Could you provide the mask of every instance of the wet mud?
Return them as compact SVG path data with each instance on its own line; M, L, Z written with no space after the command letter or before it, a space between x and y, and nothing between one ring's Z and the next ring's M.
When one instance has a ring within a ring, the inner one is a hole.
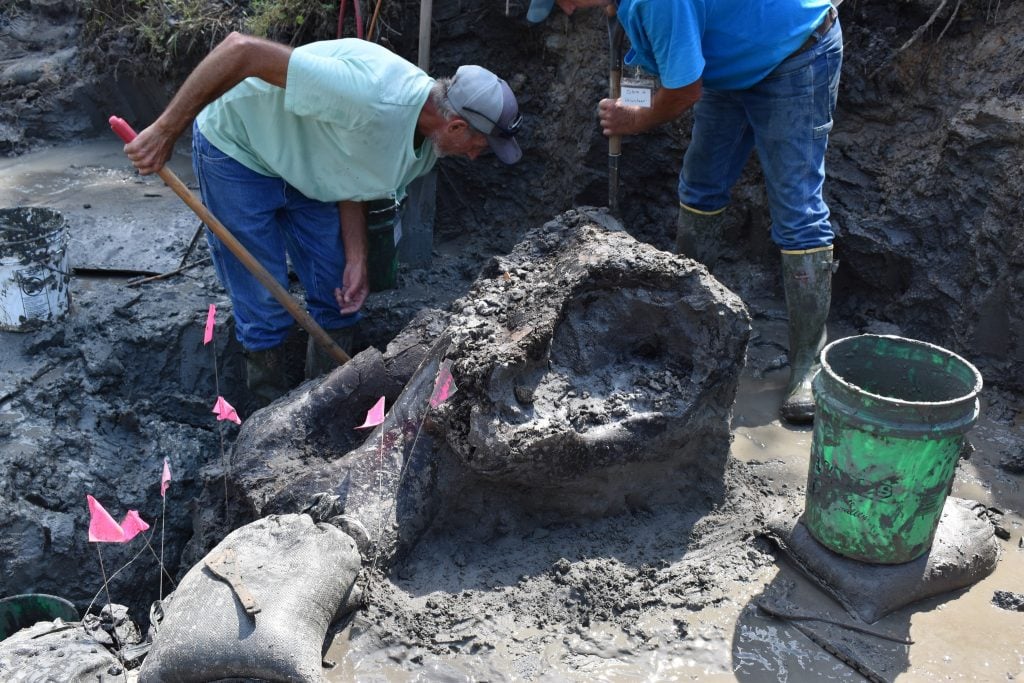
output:
M491 482L461 492L390 572L368 574L368 603L330 640L328 680L620 680L690 678L705 680L861 680L864 676L820 642L889 680L1004 679L1024 674L1015 597L1024 583L1021 470L1024 374L1024 241L1018 228L1024 149L1021 59L1012 47L1024 41L1021 3L960 3L910 50L896 52L938 5L924 2L842 4L847 60L829 158L827 195L837 225L837 271L830 337L865 333L898 334L950 348L978 366L985 378L980 416L957 468L951 494L999 510L1000 556L994 572L974 585L901 608L873 625L915 644L850 636L838 626L778 620L756 606L766 596L841 622L850 616L757 534L770 513L803 505L812 432L780 425L775 411L787 376L784 305L756 163L746 169L729 212L721 259L710 272L749 308L753 329L739 383L721 497L713 500L679 480L676 500L648 505L641 498L616 514L595 519L538 513ZM139 287L126 285L132 276L174 270L188 249L197 224L158 180L135 177L105 127L105 116L116 112L144 124L163 90L106 75L101 86L63 50L75 31L59 30L62 2L49 2L43 11L48 27L32 41L26 2L4 10L5 45L19 44L2 73L12 106L2 113L0 205L58 207L71 223L71 306L60 323L24 333L0 331L0 566L3 591L59 593L84 611L103 587L95 548L85 542L85 493L92 493L116 514L135 507L147 521L160 520L159 472L163 457L170 457L176 475L168 496L166 554L170 576L177 580L239 522L220 506L234 465L227 456L237 428L213 421L210 410L218 392L241 406L239 349L233 340L228 299L207 264ZM606 86L604 20L590 12L531 28L498 5L467 13L455 2L436 2L435 73L449 73L464 60L499 70L521 96L526 118L523 163L510 172L492 159L441 163L433 260L427 269L400 268L398 288L371 295L358 346L382 348L424 308L443 308L467 293L490 257L506 255L525 233L575 205L605 205L607 146L593 122L593 107ZM675 174L688 134L688 120L623 142L621 201L626 231L657 248L669 249L675 212ZM112 597L144 624L159 576L154 553L143 546L102 548L107 568L125 567L111 583ZM219 307L217 343L204 347L201 328L210 302ZM56 53L29 69L33 52ZM175 169L187 176L187 157Z

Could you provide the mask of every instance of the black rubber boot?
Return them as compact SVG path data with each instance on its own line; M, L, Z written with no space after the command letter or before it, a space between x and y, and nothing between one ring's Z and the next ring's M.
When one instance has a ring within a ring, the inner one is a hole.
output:
M724 209L713 213L698 211L680 203L677 221L676 246L676 253L698 261L710 267L717 259L718 255L717 245L721 235L721 226Z
M339 365L335 359L331 356L310 336L307 343L305 367L305 379L311 379L331 371ZM327 334L350 356L354 339L355 326L348 327L331 330L326 330Z
M833 266L833 248L830 246L806 251L782 251L782 271L788 316L790 377L780 412L781 417L790 423L803 424L813 422L814 406L811 383L820 366L819 355L826 342L826 323L830 307Z
M289 391L292 387L287 370L287 353L286 344L282 344L268 349L256 351L245 350L246 382L249 393L250 405L253 411L266 406Z

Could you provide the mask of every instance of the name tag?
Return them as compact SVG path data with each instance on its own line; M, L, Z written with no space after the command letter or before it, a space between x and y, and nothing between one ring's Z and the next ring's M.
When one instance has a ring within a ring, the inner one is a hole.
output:
M652 96L654 84L651 80L632 78L626 79L624 78L621 83L621 92L620 97L624 104L646 108L650 108L652 103Z

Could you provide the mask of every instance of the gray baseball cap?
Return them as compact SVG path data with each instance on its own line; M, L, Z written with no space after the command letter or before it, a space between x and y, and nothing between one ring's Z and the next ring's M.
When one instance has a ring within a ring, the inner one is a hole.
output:
M507 164L513 164L520 160L522 153L515 136L522 122L515 96L506 82L485 68L474 65L463 65L456 71L447 93L449 103L459 116L465 119L471 127L487 137L489 145L499 160Z

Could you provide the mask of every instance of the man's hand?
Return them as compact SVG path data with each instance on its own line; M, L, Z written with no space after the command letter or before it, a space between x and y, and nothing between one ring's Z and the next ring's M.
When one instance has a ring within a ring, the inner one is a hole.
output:
M604 136L637 134L677 118L700 99L702 92L702 81L698 80L691 84L680 88L660 88L653 93L652 106L648 108L622 104L621 99L603 98L599 103L598 114Z
M366 260L362 259L347 262L343 275L342 288L335 288L335 296L341 314L346 315L355 313L361 308L369 293L369 284Z
M345 252L346 264L343 274L342 287L335 290L335 296L341 314L345 315L357 312L363 304L369 293L368 266L368 235L366 223L366 206L364 202L348 201L338 202L341 234Z
M161 129L158 124L153 124L140 132L133 141L125 145L124 152L143 176L158 172L172 156L175 142L177 136Z
M639 133L646 129L640 127L641 115L641 107L622 104L621 100L605 98L599 102L598 114L604 136L623 135L630 135Z

